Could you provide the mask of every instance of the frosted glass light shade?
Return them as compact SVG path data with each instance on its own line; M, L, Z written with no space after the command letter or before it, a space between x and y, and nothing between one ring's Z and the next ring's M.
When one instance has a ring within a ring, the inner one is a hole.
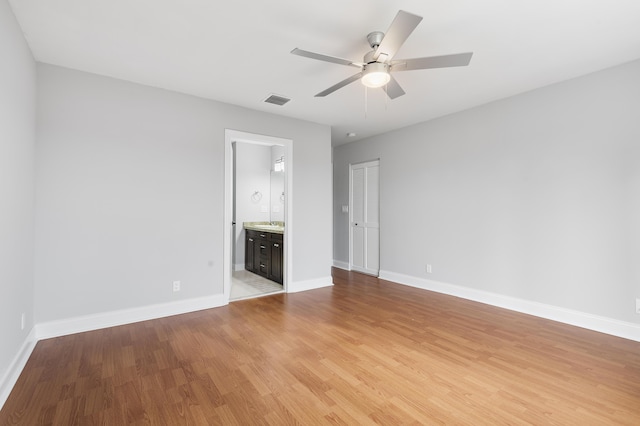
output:
M361 79L362 84L368 87L373 88L378 88L383 86L387 84L390 80L390 75L388 69L388 65L383 63L374 62L366 65L363 71L363 75Z

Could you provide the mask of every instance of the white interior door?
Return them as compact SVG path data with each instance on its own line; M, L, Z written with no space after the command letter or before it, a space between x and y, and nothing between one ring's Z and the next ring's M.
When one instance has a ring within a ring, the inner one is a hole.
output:
M377 276L379 272L379 160L349 166L350 168L350 269Z

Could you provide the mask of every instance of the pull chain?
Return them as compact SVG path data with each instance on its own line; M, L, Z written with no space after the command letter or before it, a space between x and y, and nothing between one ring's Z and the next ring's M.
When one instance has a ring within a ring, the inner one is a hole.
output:
M369 87L365 86L365 119L367 118L368 106L368 88Z

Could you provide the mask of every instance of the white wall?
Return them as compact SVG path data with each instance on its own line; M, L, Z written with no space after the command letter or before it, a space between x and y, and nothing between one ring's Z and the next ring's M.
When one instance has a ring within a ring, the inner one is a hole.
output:
M235 147L236 163L236 223L235 260L236 270L244 268L245 233L243 227L243 222L270 222L270 216L269 208L270 202L270 186L271 146L237 142ZM254 200L253 195L257 190L262 195L259 201Z
M0 0L0 117L0 330L0 407L3 403L13 383L11 375L16 372L18 359L29 332L33 327L34 304L33 281L34 161L36 82L36 66L27 44L6 0ZM21 329L21 317L24 312L26 321L25 328Z
M48 65L38 65L38 117L35 297L37 322L45 322L223 293L223 263L224 163L225 129L275 136L293 140L295 179L293 186L293 205L295 221L292 283L330 279L331 253L331 152L329 127ZM172 280L182 280L182 291L174 294L171 288Z
M416 281L429 280L640 325L640 315L635 314L635 300L640 294L640 61L634 62L428 122L334 148L334 261L348 263L348 215L340 212L340 206L348 203L348 164L381 158L381 270ZM433 274L424 273L427 262L433 266Z

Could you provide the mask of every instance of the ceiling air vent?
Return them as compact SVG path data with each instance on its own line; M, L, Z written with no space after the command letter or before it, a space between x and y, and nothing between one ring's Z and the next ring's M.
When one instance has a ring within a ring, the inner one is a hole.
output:
M280 106L282 106L288 102L290 101L290 99L285 97L273 94L272 94L263 101L266 103L268 103Z

